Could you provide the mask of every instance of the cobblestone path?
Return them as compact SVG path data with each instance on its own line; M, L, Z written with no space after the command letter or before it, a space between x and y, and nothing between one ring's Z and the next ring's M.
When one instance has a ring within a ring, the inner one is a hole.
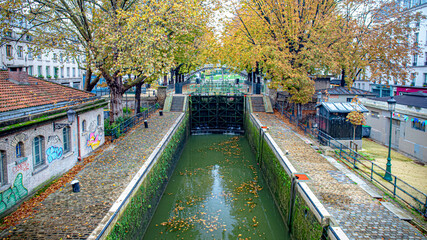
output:
M288 158L296 169L298 171L307 173L312 180L307 183L314 193L324 205L332 216L336 219L341 228L350 239L426 239L419 231L407 222L401 220L363 190L302 140L286 125L274 114L259 113L258 118L262 124L269 127L269 132L279 146L283 151L288 150L289 154Z
M0 237L14 239L84 239L88 237L102 219L110 207L116 200L133 177L181 113L164 113L164 117L155 114L148 120L149 128L145 129L143 125L107 147L95 160L84 168L76 177L80 182L81 191L74 194L69 183L64 187L49 196L42 202L42 206L37 209L37 213L16 226L5 230L1 233Z

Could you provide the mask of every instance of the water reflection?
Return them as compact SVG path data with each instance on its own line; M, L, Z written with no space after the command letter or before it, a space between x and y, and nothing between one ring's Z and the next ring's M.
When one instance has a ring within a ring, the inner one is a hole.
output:
M272 198L256 166L255 158L250 150L247 140L243 137L220 135L210 135L206 136L191 136L157 210L143 239L273 239L289 239L286 228L275 206Z

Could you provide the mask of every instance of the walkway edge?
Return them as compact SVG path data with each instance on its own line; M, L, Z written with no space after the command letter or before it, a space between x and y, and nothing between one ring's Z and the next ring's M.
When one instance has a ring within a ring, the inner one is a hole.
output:
M158 159L160 157L161 153L168 143L176 131L178 127L183 120L185 114L181 112L181 114L174 123L172 127L168 131L143 165L133 178L119 197L98 225L87 239L91 240L98 239L106 239L106 238L113 228L115 224L126 208L125 208L136 192L135 190L140 187L147 174L151 168Z
M349 239L339 226L336 226L336 222L332 216L323 205L320 201L311 190L305 182L298 182L297 189L306 202L310 209L313 213L322 226L328 226L328 232L331 238L344 240ZM280 161L281 164L292 179L297 172L287 157L283 153L283 152L274 140L272 136L268 132L268 128L261 128L264 126L261 123L253 113L251 113L250 117L254 124L257 129L261 129L264 133L264 138L273 151L276 156Z

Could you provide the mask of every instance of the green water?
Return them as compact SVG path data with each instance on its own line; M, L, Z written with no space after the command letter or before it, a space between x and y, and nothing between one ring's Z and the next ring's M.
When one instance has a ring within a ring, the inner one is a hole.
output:
M279 212L257 166L255 158L250 149L247 139L241 136L212 135L190 137L158 207L144 237L146 240L164 239L290 239L287 229L283 222Z

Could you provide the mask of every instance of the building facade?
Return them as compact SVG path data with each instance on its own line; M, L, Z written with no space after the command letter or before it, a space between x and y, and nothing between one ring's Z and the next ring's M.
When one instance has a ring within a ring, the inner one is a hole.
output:
M21 36L17 31L11 30L2 37L0 51L0 68L5 69L12 67L24 67L29 75L75 88L79 89L83 89L82 76L83 78L84 72L79 67L78 62L82 62L86 60L81 57L75 58L67 58L64 50L60 49L54 49L48 52L36 56L32 51L32 39L30 35Z
M103 108L107 103L93 94L28 76L26 72L18 68L16 72L8 71L0 71L0 214L4 214L12 207L52 179L61 175L70 169L79 161L96 149L104 143L104 128Z
M395 96L397 103L395 111L392 118L392 129L391 144L392 148L396 149L422 161L426 159L427 155L427 134L426 130L427 120L427 94L421 93L412 93ZM366 99L361 100L364 105L369 111L366 118L366 124L372 127L370 137L375 140L385 145L389 145L390 129L390 113L388 110L387 101L390 97L382 97L384 98Z

